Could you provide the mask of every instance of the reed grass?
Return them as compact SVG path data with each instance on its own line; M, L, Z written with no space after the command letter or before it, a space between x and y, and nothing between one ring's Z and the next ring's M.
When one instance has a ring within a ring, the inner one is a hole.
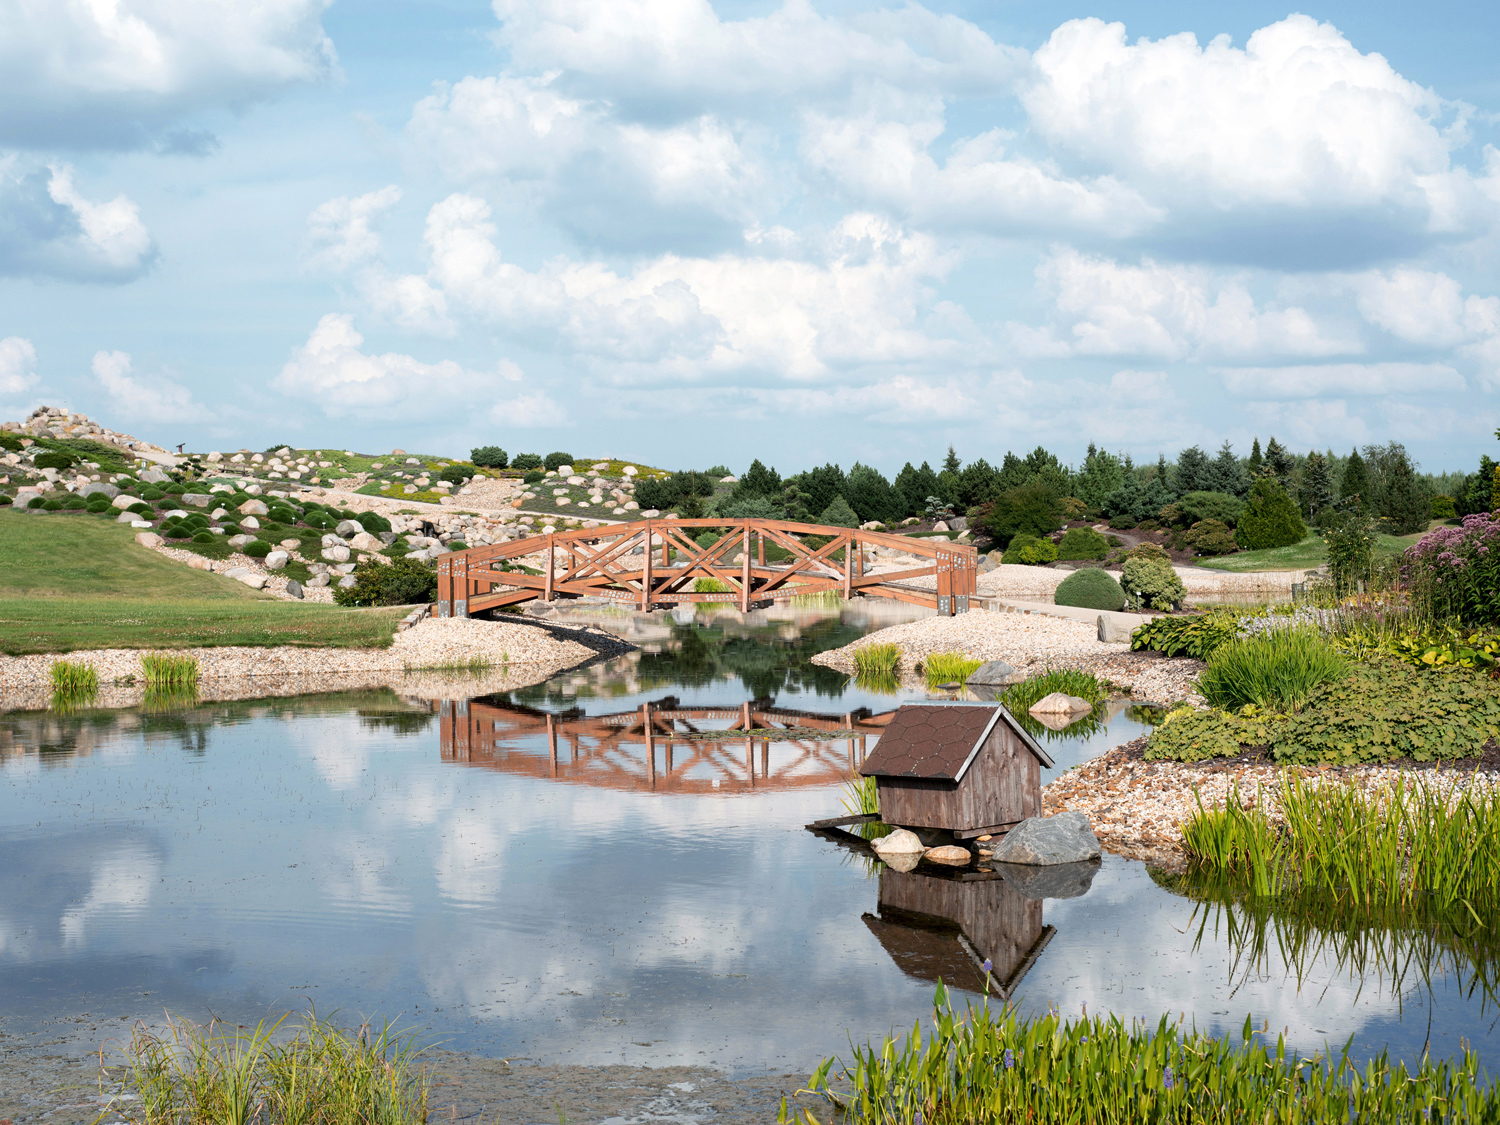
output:
M276 1042L283 1020L246 1029L215 1021L206 1026L170 1019L164 1036L137 1025L128 1043L118 1045L113 1069L102 1050L106 1081L121 1081L127 1096L113 1098L107 1107L132 1125L423 1125L427 1116L428 1083L414 1038L366 1025L351 1033L308 1013L289 1042Z
M1198 689L1210 706L1226 710L1237 710L1249 704L1262 709L1294 712L1301 709L1317 686L1343 678L1348 672L1348 663L1315 628L1297 628L1272 631L1263 635L1245 637L1220 646L1209 656L1207 669L1199 676Z
M1467 913L1477 924L1500 908L1500 792L1471 783L1446 796L1431 787L1399 776L1383 791L1370 794L1353 786L1311 783L1289 771L1282 775L1279 799L1282 821L1275 824L1262 807L1243 808L1234 789L1225 809L1198 807L1183 826L1184 847L1196 868L1246 879L1255 894L1277 895L1291 889L1319 889L1361 907L1423 907L1444 914Z
M870 672L866 673L857 671L852 679L856 687L874 694L892 696L901 694L902 688L899 676L893 672Z
M54 660L50 666L49 673L51 685L54 692L69 695L92 695L97 692L99 685L97 670L92 664L82 661Z
M838 608L844 603L844 599L838 590L826 589L811 593L794 595L787 600L792 607L801 608Z
M846 811L852 815L879 815L878 789L876 778L857 775L845 782L840 801ZM867 841L890 833L891 827L881 822L873 821L853 826L853 831Z
M1115 1016L1062 1020L1056 1013L1024 1018L1008 1006L996 1011L986 1004L955 1013L942 984L938 986L931 1029L924 1036L920 1023L906 1036L853 1048L853 1062L829 1079L838 1060L826 1059L809 1079L808 1091L824 1096L848 1125L984 1125L1017 1122L1052 1125L1087 1123L1193 1123L1294 1122L1321 1125L1492 1121L1500 1110L1500 1089L1489 1085L1475 1053L1465 1045L1457 1061L1393 1062L1385 1051L1361 1067L1344 1051L1303 1058L1291 1053L1280 1036L1273 1046L1246 1019L1240 1043L1181 1027L1163 1016L1155 1026L1134 1021L1128 1027ZM802 1109L795 1120L811 1125L820 1123L811 1109ZM784 1101L779 1121L792 1121Z
M1030 677L1021 683L1008 686L1000 696L1000 700L1013 715L1020 717L1045 696L1055 693L1077 696L1096 706L1107 698L1108 692L1105 684L1092 674L1074 669L1050 669Z
M727 593L731 592L730 586L718 579L710 577L700 577L694 580L694 593Z
M871 675L878 674L894 676L899 673L901 654L899 646L893 643L874 643L861 646L852 650L851 656L857 674Z
M180 655L161 652L142 654L141 661L145 683L148 689L196 689L200 669L197 658L189 655Z
M954 682L961 684L982 665L983 661L969 657L960 652L931 653L923 658L921 669L928 688L935 688L946 683Z

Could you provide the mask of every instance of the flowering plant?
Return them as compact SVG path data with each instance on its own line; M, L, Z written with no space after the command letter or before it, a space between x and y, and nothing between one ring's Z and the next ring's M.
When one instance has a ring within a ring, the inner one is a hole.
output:
M1443 526L1428 533L1402 556L1402 577L1409 584L1414 596L1424 601L1429 612L1437 619L1454 617L1471 626L1500 624L1500 514L1476 513L1465 517L1459 527Z

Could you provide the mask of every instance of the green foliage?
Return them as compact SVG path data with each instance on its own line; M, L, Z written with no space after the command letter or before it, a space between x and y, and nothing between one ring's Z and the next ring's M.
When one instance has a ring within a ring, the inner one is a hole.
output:
M503 469L507 467L509 458L505 450L497 446L491 445L471 448L471 461L474 465L485 468Z
M353 518L368 532L374 535L378 535L392 530L389 520L373 511L366 511L355 514Z
M460 464L453 464L442 470L437 479L455 484L462 484L475 476L475 469L471 466Z
M1269 477L1262 477L1252 484L1248 502L1240 517L1235 537L1242 549L1255 550L1290 546L1298 543L1307 536L1307 529L1290 497L1277 481Z
M1072 606L1105 611L1117 611L1123 608L1126 602L1125 593L1114 577L1104 570L1096 568L1082 568L1067 576L1054 592L1054 603L1063 606Z
M1361 631L1351 630L1332 641L1342 651L1362 655L1376 652L1394 657L1414 666L1437 668L1451 667L1493 669L1500 663L1500 633L1462 628L1450 622L1444 625L1391 631L1382 629L1376 636L1362 635Z
M899 670L901 651L899 646L893 643L870 643L854 648L850 654L857 674L868 675L895 675Z
M272 550L271 544L257 538L244 546L243 551L248 557L256 559L264 559Z
M1156 517L1160 511L1174 501L1174 495L1159 478L1145 483L1133 475L1127 475L1120 487L1104 499L1103 510L1111 518L1111 527L1134 527L1142 520ZM1117 518L1132 521L1116 523Z
M554 471L564 465L572 465L574 460L571 454L559 451L547 454L543 461L546 470Z
M1088 527L1075 527L1067 530L1057 546L1057 559L1067 561L1102 560L1108 555L1108 544L1102 535Z
M54 660L49 667L49 677L54 693L75 698L94 695L97 691L99 686L97 669L92 664L82 661Z
M520 453L512 460L511 467L518 470L528 471L543 468L544 464L542 457L533 453Z
M1109 520L1109 527L1118 530L1125 530L1134 529L1137 525L1136 519L1131 515L1122 513L1118 515L1112 516Z
M1158 651L1169 657L1186 656L1205 661L1220 647L1238 637L1239 614L1225 610L1216 610L1206 613L1183 616L1161 616L1148 621L1132 633L1131 649L1139 651Z
M1206 519L1193 524L1182 540L1199 555L1212 557L1230 554L1239 549L1233 531L1224 523L1215 519Z
M1003 562L1009 564L1034 565L1043 565L1056 561L1058 554L1057 546L1048 539L1040 539L1029 534L1021 534L1012 539L1002 558Z
M1442 520L1457 518L1457 510L1454 498L1446 495L1439 494L1432 497L1430 504L1430 518Z
M1431 502L1428 492L1422 481L1417 478L1412 464L1404 449L1395 444L1390 463L1386 470L1381 497L1381 515L1389 524L1394 534L1401 535L1411 534L1425 530L1430 518Z
M1144 754L1145 758L1192 762L1239 755L1247 747L1265 746L1270 740L1270 725L1278 718L1250 709L1246 714L1232 714L1216 710L1197 711L1184 707L1171 711L1152 732Z
M785 514L780 506L769 496L753 495L743 499L730 499L719 507L718 513L726 518L735 519L785 519Z
M1347 506L1354 506L1367 513L1375 512L1369 470L1356 448L1346 461L1340 484L1339 497L1340 501Z
M1108 694L1105 684L1091 673L1073 669L1050 669L1027 678L1021 683L1009 685L1001 694L1000 700L1013 715L1019 717L1028 713L1030 708L1046 696L1055 693L1077 696L1096 706L1105 700Z
M847 1090L831 1088L828 1077L837 1060L827 1058L808 1080L808 1091L827 1097L847 1125L967 1125L1020 1122L1038 1125L1115 1122L1147 1125L1178 1123L1300 1122L1309 1125L1400 1125L1429 1119L1476 1125L1500 1115L1500 1090L1481 1074L1479 1055L1465 1045L1457 1062L1424 1057L1411 1068L1383 1052L1362 1069L1349 1057L1349 1044L1338 1054L1304 1058L1288 1049L1283 1039L1255 1038L1247 1016L1241 1043L1181 1028L1164 1015L1154 1027L1134 1020L1128 1027L1114 1016L1065 1020L1058 1015L1022 1016L1012 1004L979 1004L955 1013L946 986L938 984L931 1029L852 1048L853 1062L839 1069ZM796 1125L815 1125L819 1118L805 1108ZM784 1104L778 1121L791 1121Z
M859 517L842 496L835 496L818 518L817 522L822 525L848 528L857 528L860 522Z
M694 581L693 592L698 593L729 593L731 588L719 579L708 577L699 577Z
M1160 610L1168 609L1180 603L1185 595L1185 587L1173 568L1165 552L1158 547L1154 553L1147 553L1138 547L1125 561L1122 570L1121 584L1128 597L1142 605Z
M208 531L197 531L191 537L194 543L214 543L219 537Z
M526 473L523 479L523 484L532 485L540 483L545 480L545 474L539 469L532 469Z
M1368 580L1372 572L1376 539L1373 521L1357 504L1350 504L1345 510L1334 515L1325 522L1323 537L1326 546L1329 571L1333 579L1336 595L1341 596L1355 588L1357 583Z
M1209 491L1196 491L1186 493L1175 502L1184 522L1189 525L1205 520L1216 520L1231 526L1236 524L1244 508L1244 503L1231 494Z
M1120 459L1105 451L1099 450L1092 441L1088 447L1082 466L1073 484L1073 494L1093 507L1102 508L1105 499L1124 482L1124 470Z
M197 658L193 656L155 652L145 654L140 658L145 684L148 689L196 689L200 671Z
M1046 481L1037 480L1008 490L997 496L987 519L987 529L1000 546L1008 546L1015 537L1028 534L1039 538L1048 536L1062 526L1058 491Z
M88 502L85 498L75 495L71 495L62 502L64 510L82 510L88 507Z
M931 653L924 657L920 669L929 688L936 688L946 683L962 683L985 662L967 656L961 652Z
M1261 635L1245 637L1220 646L1208 659L1208 667L1199 677L1198 690L1211 707L1234 712L1248 705L1264 710L1299 711L1319 686L1339 680L1348 673L1348 663L1317 630L1310 628L1280 628Z
M334 595L337 604L347 606L388 606L413 604L431 601L436 594L436 571L424 561L404 557L387 562L364 562L357 564L353 573L355 585L335 588Z
M64 452L56 450L49 450L35 456L33 462L37 469L44 469L65 470L75 463L79 459Z

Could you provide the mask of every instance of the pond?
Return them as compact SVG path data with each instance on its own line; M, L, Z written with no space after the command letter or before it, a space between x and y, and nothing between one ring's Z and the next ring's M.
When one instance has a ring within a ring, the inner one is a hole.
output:
M470 700L457 679L446 702L375 692L192 706L176 711L0 714L0 988L5 1033L35 1036L62 1025L95 1042L137 1017L217 1015L244 1022L314 1003L319 1013L392 1020L460 1050L547 1063L710 1064L735 1074L803 1071L855 1041L907 1028L929 1011L936 974L955 979L973 948L990 941L1034 954L1013 988L1022 1010L1183 1016L1202 1030L1238 1032L1247 1016L1307 1052L1354 1037L1354 1051L1451 1054L1466 1037L1491 1061L1496 951L1482 940L1217 901L1137 862L1109 856L1078 897L1032 899L1006 881L963 882L889 871L802 826L840 813L840 786L851 758L879 738L869 719L923 693L869 694L807 659L889 620L851 610L625 623L643 649L513 693ZM797 725L798 739L655 739L650 754L628 723L645 710L668 728L722 729L748 713L756 726ZM1059 769L1143 732L1142 716L1115 708L1083 738L1052 737Z

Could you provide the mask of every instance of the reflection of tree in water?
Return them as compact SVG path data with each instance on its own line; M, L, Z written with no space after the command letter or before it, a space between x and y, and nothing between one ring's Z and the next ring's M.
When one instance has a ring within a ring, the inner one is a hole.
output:
M387 731L403 736L424 732L430 727L436 716L431 712L420 712L410 711L390 712L359 710L357 714L361 728L374 731Z
M1500 1004L1500 937L1465 914L1441 916L1414 903L1400 909L1366 908L1318 891L1297 891L1274 898L1252 896L1238 882L1191 873L1170 873L1152 868L1151 877L1161 887L1194 901L1195 953L1206 937L1223 938L1229 947L1231 984L1235 990L1252 980L1266 980L1280 965L1300 988L1311 979L1320 959L1336 973L1358 981L1361 991L1367 981L1379 982L1401 1005L1407 988L1420 986L1430 993L1436 980L1452 978L1466 998L1479 997L1482 1012Z
M783 626L735 627L714 623L673 626L671 646L660 653L643 654L637 670L644 687L676 686L703 687L728 675L738 677L750 698L771 698L784 691L801 690L832 698L841 698L847 683L847 675L811 662L813 655L847 644L863 635L865 629L830 618L802 627L789 636L783 635Z

